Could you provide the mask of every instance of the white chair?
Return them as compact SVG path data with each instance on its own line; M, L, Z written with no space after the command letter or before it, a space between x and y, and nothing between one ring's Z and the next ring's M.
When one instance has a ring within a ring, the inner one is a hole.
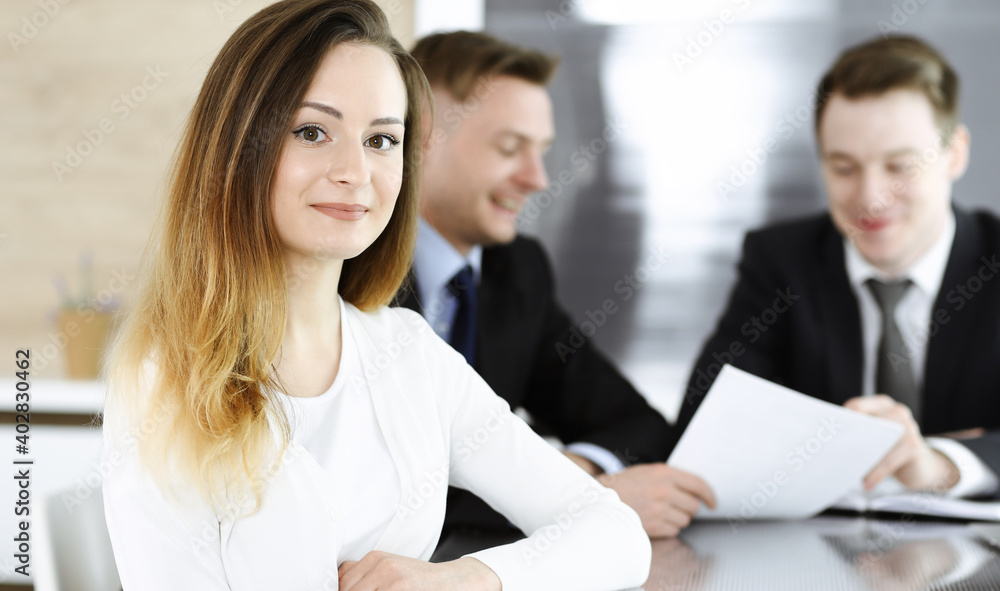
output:
M119 591L121 586L107 529L103 505L102 489L87 487L81 483L79 487L45 497L35 508L36 517L34 527L37 538L34 548L34 591Z

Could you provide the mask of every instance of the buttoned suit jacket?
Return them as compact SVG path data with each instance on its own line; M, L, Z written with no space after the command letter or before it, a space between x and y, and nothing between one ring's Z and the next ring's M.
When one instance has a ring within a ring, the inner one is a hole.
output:
M837 405L862 394L863 365L862 332L859 306L846 273L843 238L827 213L749 233L745 239L737 279L722 317L702 349L692 373L678 419L677 438L690 421L723 363L728 363L746 371ZM924 337L928 339L922 386L923 413L919 425L925 435L982 427L988 431L982 437L960 440L996 472L1000 474L1000 276L1000 219L988 212L968 212L955 207L956 231L943 278Z

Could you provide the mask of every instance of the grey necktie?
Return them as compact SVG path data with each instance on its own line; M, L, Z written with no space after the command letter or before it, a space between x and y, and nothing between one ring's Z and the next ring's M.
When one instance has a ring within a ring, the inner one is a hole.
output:
M910 280L887 284L870 278L866 283L882 311L882 333L877 356L875 386L876 393L883 393L908 406L916 420L920 419L920 402L914 378L914 373L909 355L895 318L896 307L912 284Z

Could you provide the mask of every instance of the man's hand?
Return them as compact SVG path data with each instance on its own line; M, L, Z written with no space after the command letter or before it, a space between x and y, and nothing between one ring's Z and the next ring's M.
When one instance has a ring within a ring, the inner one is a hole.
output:
M947 457L928 446L908 407L883 394L873 396L853 398L845 403L846 408L870 415L891 420L904 425L904 434L901 439L866 477L864 483L866 490L870 490L886 477L892 475L902 484L909 489L943 492L953 487L959 481L959 470Z
M444 590L501 591L501 582L493 570L475 558L467 557L444 563L433 563L383 552L371 551L359 561L344 561L338 569L339 589L343 591L431 591Z
M651 538L676 536L680 530L688 525L703 501L709 508L714 508L716 503L712 490L701 478L662 463L633 465L615 475L602 474L596 477L601 484L616 491L622 501L636 511L646 532Z
M592 461L584 457L574 453L563 450L563 454L570 459L586 472L592 476L596 476L600 474L604 471Z

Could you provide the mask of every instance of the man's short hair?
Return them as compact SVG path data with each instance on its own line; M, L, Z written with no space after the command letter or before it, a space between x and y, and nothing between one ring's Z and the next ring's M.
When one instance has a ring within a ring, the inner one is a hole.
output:
M890 36L869 41L845 50L823 77L817 89L817 107L815 117L815 130L818 135L826 103L833 94L838 93L849 99L881 95L891 90L908 89L917 91L924 95L932 105L936 122L942 135L942 141L948 141L959 122L958 102L959 84L957 75L940 53L919 38L907 36Z
M511 44L484 33L463 31L430 35L417 42L410 52L420 65L431 86L443 88L459 101L465 101L481 79L502 75L515 77L543 86L547 84L556 69L559 58L547 55L537 50Z

